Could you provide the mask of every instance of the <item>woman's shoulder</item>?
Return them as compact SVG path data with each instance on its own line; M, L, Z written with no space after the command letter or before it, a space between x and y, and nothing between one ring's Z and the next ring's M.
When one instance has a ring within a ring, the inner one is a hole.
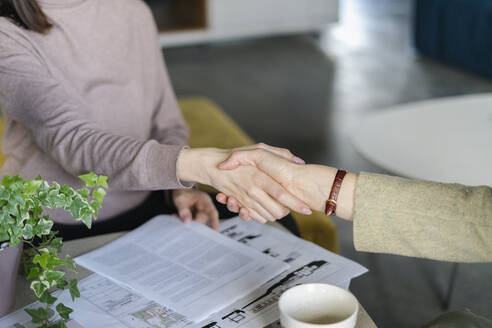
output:
M147 31L155 29L154 22L154 18L149 6L142 0L99 0L102 6L104 6L104 12L111 13L112 16L116 16L127 26L134 26L138 25L139 30Z
M0 17L0 37L6 38L7 37L14 37L17 35L22 34L22 27L19 26L9 18L5 17Z
M142 15L146 18L153 17L150 9L146 2L142 0L102 0L106 4L104 5L110 6L114 10L119 10L124 11L133 15L134 16L138 16Z
M10 19L5 17L0 17L0 47L3 48L9 47L10 48L14 47L27 48L31 48L32 46L29 36L26 30L14 22Z

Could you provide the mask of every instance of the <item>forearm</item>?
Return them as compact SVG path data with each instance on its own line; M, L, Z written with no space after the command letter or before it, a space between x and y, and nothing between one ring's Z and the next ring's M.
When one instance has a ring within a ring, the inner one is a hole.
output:
M471 187L455 184L447 184L413 180L374 174L362 173L356 186L354 216L354 243L357 250L386 253L459 262L473 262L492 261L492 189L488 187Z
M68 172L75 176L92 171L109 177L112 188L131 190L149 190L179 188L183 188L176 176L176 164L178 155L182 148L182 145L160 144L154 140L143 140L126 136L116 135L102 129L95 123L84 118L82 114L84 105L78 102L75 96L67 94L62 86L55 81L48 78L42 81L30 81L22 77L14 77L10 80L17 80L18 84L12 83L4 86L9 91L0 96L0 101L4 109L11 118L27 130L42 151L49 154Z
M293 181L289 182L287 187L293 194L301 199L305 200L312 209L323 212L325 211L326 201L328 200L333 184L337 169L332 167L319 165L296 165L290 164L296 174L293 175ZM337 200L336 215L341 218L348 220L353 220L355 189L358 175L354 173L348 172L343 180ZM297 186L294 188L289 186ZM278 178L281 179L280 175Z

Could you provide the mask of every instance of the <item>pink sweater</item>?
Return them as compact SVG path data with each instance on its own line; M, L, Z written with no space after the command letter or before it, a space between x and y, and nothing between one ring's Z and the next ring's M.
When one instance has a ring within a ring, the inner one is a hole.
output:
M78 175L92 171L109 177L110 189L100 212L100 219L111 217L140 204L151 190L183 188L176 174L176 163L179 152L187 143L188 131L179 109L158 44L156 29L151 12L141 0L41 0L40 4L54 26L45 36L22 29L5 18L0 18L0 103L6 122L6 129L2 140L4 153L9 157L2 170L2 174L19 174L26 178L33 178L39 174L45 179L80 187ZM74 223L73 219L61 211L50 212L56 222Z

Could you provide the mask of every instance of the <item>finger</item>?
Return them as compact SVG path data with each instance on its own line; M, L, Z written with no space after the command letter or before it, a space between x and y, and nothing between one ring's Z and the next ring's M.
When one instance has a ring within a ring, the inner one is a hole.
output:
M252 215L251 209L253 210L263 218L269 221L275 221L275 217L270 212L268 208L269 204L268 200L271 199L264 191L260 189L255 187L248 191L248 198L244 204L250 211L250 215Z
M216 196L216 198L217 202L218 202L225 205L226 204L227 204L228 197L224 194L222 193L218 193Z
M264 224L268 222L268 220L267 220L263 217L257 212L253 209L248 209L250 218L262 224Z
M204 212L200 211L196 213L194 221L202 224L207 225L207 222L208 224L210 218L208 214Z
M192 220L192 214L190 208L186 206L179 206L176 204L178 210L178 214L181 220L186 224L191 222Z
M213 215L209 213L207 213L209 218L208 224L213 230L218 231L219 231L219 220L218 213L215 215Z
M229 211L235 213L239 212L239 202L233 197L229 197L228 201L227 202L227 207Z
M239 212L239 217L245 221L249 221L251 220L248 209L244 207L242 207Z
M245 151L258 149L262 149L268 151L298 164L305 164L304 160L296 156L289 150L285 148L276 147L263 143L258 143L258 144L242 147L237 148L232 151Z
M266 177L264 185L264 191L280 204L289 209L296 212L308 215L312 215L312 212L308 205L293 195L282 186L270 177Z
M296 156L289 150L288 149L271 146L263 143L258 143L260 144L256 144L257 148L263 149L271 152L279 156L289 160L298 164L305 164L304 160Z
M268 145L264 143L257 143L259 144L249 146L241 147L233 149L233 152L248 151L254 150L258 150L258 149L267 151L288 160L297 164L306 164L306 163L303 159L299 157L294 155L291 151L285 148L276 147Z
M216 207L215 206L211 200L210 200L207 204L204 209L207 214L208 214L209 218L209 224L211 228L217 231L219 231L219 214Z
M258 154L254 154L254 150L247 150L243 151L236 151L232 152L230 156L223 162L219 164L218 168L224 170L231 170L236 168L242 165L256 166L256 163Z
M281 205L276 201L268 194L262 190L258 190L253 194L253 198L262 206L260 207L255 207L255 210L265 218L270 221L275 221L284 217L290 212L288 209Z

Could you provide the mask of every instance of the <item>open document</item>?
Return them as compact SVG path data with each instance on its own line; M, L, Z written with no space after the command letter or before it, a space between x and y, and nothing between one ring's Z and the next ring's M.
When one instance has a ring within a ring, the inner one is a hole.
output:
M76 258L76 262L90 270L114 281L160 304L164 304L194 321L202 320L234 301L241 298L262 284L289 268L285 262L273 259L210 229L204 225L194 222L186 226L177 218L170 216L158 216L119 239L101 248Z
M296 237L291 234L272 227L254 222L245 222L236 217L221 224L221 233L231 238L275 259L279 259L290 265L290 269L251 292L250 294L213 315L206 320L192 326L205 328L219 327L223 328L232 327L252 328L265 327L280 327L277 301L284 291L299 284L310 283L326 283L348 288L348 281L368 271L364 267L352 261L330 252L314 244Z
M235 301L231 299L218 313L209 312L207 319L200 321L194 320L168 303L161 303L146 297L132 289L100 275L94 274L79 282L81 297L72 303L67 290L61 294L60 301L75 309L67 326L77 328L127 327L136 328L147 328L218 327L265 328L280 327L278 322L279 316L277 305L278 298L284 290L301 283L328 283L347 288L351 279L362 274L368 270L358 264L280 230L272 227L254 222L245 222L238 218L225 221L221 225L221 237L227 238L229 242L249 248L254 257L266 258L270 261L285 263L289 268L272 279L265 281L260 287L249 289L247 295ZM33 327L28 316L22 309L12 314L0 319L0 328L26 328ZM202 297L213 304L216 300L207 294ZM201 302L194 302L188 310L194 310ZM61 319L53 311L53 323ZM187 230L193 226L179 224ZM224 286L218 289L216 294L219 296ZM28 307L34 307L39 304L34 303ZM153 244L151 240L145 243ZM214 235L220 234L210 231Z

